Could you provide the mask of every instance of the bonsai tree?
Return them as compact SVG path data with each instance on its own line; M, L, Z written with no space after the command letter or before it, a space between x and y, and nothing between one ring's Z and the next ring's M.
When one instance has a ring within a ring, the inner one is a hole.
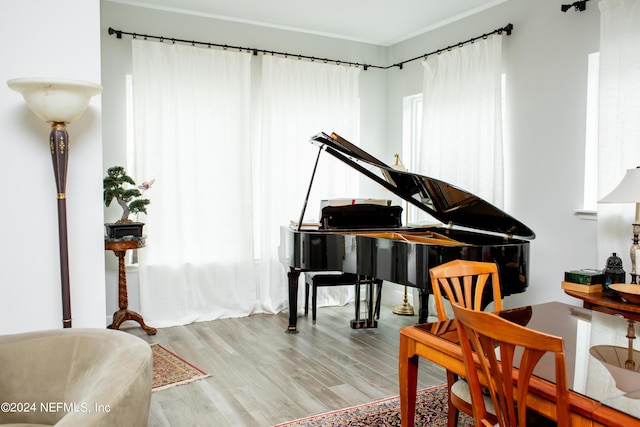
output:
M154 180L144 183L136 188L134 180L128 176L124 168L120 166L115 166L107 169L107 174L103 181L103 195L105 206L109 207L114 198L123 210L122 218L116 222L121 223L133 222L129 217L130 214L136 214L140 212L147 213L146 206L150 203L150 199L141 198L142 194L140 190L145 191L150 187ZM125 188L125 184L130 184L132 188Z

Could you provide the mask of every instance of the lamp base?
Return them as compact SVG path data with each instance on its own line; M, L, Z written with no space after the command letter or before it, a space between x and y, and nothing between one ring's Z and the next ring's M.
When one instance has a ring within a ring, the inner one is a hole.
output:
M413 316L415 314L414 311L413 307L408 303L407 286L405 286L404 289L403 303L398 305L394 307L393 313L399 315Z
M399 315L411 316L415 315L413 307L406 301L401 304L398 305L394 307L393 313Z
M637 262L637 254L640 247L639 241L640 227L639 223L632 224L633 230L633 235L632 244L630 250L630 257L632 266L631 271L631 283L637 284L637 272L636 268Z

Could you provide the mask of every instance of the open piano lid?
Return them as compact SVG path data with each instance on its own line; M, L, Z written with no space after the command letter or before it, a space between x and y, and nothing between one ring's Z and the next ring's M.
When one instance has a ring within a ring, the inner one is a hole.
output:
M408 172L396 170L334 133L330 136L324 133L319 133L311 138L311 142L319 146L332 155L375 181L393 193L431 215L444 224L454 225L496 233L509 236L517 236L528 239L535 239L535 234L530 228L501 210L475 195L445 182L432 178ZM383 177L377 175L363 165L363 162L380 169Z

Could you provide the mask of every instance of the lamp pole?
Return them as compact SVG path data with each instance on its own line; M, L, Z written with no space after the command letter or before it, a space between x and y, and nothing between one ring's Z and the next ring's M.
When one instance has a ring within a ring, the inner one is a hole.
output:
M50 141L50 146L57 191L58 228L59 240L60 265L63 325L64 328L71 328L72 324L70 294L69 275L68 236L66 200L66 185L69 145L69 139L64 122L52 122L51 126Z
M7 85L12 89L20 93L29 107L36 116L51 125L49 141L57 191L58 231L59 243L63 328L72 328L70 292L66 197L66 185L69 148L69 137L65 126L74 121L84 113L92 97L102 92L102 86L93 83L73 80L50 78L22 78L7 81Z

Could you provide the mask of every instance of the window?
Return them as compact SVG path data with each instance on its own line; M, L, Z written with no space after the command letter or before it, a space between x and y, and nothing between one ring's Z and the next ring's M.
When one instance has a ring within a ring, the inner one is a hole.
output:
M598 115L599 93L599 52L589 54L588 61L587 95L586 124L584 174L584 185L583 208L575 212L585 218L595 219L595 213L597 210L597 181L598 159L597 155L598 149Z
M418 173L417 168L417 148L420 141L422 118L423 95L421 93L403 97L403 147L401 159L407 170ZM406 211L407 224L428 221L433 221L430 216L411 204L407 204Z

